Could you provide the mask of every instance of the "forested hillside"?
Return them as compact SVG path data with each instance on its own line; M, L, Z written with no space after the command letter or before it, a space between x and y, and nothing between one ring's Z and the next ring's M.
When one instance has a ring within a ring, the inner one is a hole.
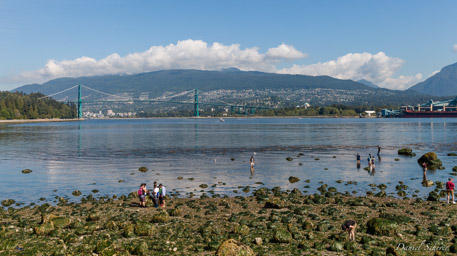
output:
M26 94L17 92L13 93L4 91L6 92L0 92L0 120L11 119L27 119L50 118L75 118L76 112L75 104L65 104L49 98L39 99L45 95L38 93L33 93L28 95Z

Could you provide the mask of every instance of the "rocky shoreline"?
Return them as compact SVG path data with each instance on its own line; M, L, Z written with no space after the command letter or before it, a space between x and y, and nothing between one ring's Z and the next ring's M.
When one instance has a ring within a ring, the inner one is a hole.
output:
M10 206L15 202L7 200L1 201L4 208L0 208L0 255L229 255L446 255L457 252L457 206L440 201L425 201L421 199L398 199L384 195L357 197L340 193L324 184L315 195L305 195L299 190L281 191L279 187L258 189L249 197L221 197L213 194L211 199L205 195L198 198L168 198L166 208L154 208L150 200L147 208L139 208L136 192L132 192L128 196L95 198L91 195L81 198L79 203L70 203L64 198L59 198L56 207L48 204L27 206L16 209ZM358 222L355 242L351 242L341 230L342 222L351 219Z

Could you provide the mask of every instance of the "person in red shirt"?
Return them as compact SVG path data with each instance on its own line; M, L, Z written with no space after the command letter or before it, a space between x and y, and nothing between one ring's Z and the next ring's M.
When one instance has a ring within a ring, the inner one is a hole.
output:
M452 203L454 204L456 203L454 199L454 186L455 188L453 181L452 183L453 179L452 177L448 179L450 180L446 183L447 197L447 203L449 203L449 199L451 194L452 194Z

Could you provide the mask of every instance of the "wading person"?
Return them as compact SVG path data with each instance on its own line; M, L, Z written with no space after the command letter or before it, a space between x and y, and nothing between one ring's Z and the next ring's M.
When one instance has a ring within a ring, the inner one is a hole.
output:
M359 153L358 152L356 156L357 164L357 168L360 168L360 160L361 158Z
M357 225L355 221L353 220L347 220L342 226L342 230L348 233L349 240L351 241L351 240L355 241L355 232Z
M255 165L254 155L252 155L250 159L250 168L251 178L254 174L254 163Z
M139 188L138 193L140 201L140 207L146 207L146 193L147 195L146 184L144 183L142 183Z
M449 178L447 184L446 182L447 198L447 203L449 203L450 196L452 193L452 203L454 204L456 203L454 197L454 187L455 187L453 182L453 178L451 178L453 177Z
M371 166L374 171L375 168L375 159L374 154L371 158Z

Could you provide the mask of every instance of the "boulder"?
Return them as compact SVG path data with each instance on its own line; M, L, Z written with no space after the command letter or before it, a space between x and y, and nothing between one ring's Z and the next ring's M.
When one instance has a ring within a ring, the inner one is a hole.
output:
M27 174L32 172L33 171L29 169L25 169L21 171L23 172L21 173Z
M156 227L150 223L148 222L142 221L140 221L136 223L134 230L135 234L139 236L152 236L156 231Z
M373 218L368 221L367 224L367 233L374 235L394 236L398 226L397 222L390 220L382 218L376 217L378 218Z
M427 201L438 201L440 200L440 196L437 192L433 191L432 190L429 194L428 199L427 197Z
M72 195L75 196L80 196L81 195L81 191L77 190L76 190L72 192Z
M424 187L428 187L433 186L434 182L431 180L424 180L423 182L422 180L422 184Z
M288 231L286 229L280 228L276 230L274 234L274 241L280 243L290 243L292 240L292 234Z
M167 223L169 220L169 214L167 212L163 211L153 215L151 221L154 223Z
M417 154L413 153L412 149L408 148L401 148L403 149L399 149L398 152L399 155L414 156Z
M148 170L148 168L144 167L140 167L138 170L138 171L143 172L147 172Z
M52 222L56 228L67 228L71 223L71 219L67 217L54 217L56 218L52 218Z
M297 177L291 176L289 178L289 182L291 183L295 183L301 180Z
M8 200L3 200L1 201L1 205L5 207L9 207L11 205L15 203L15 200L11 199L6 199Z
M243 236L245 236L249 234L250 233L250 229L247 225L243 224L238 226L235 228L235 233L239 234Z
M287 207L286 206L286 205L285 201L284 201L279 198L272 198L267 201L266 202L264 207L267 208L279 209Z
M408 223L413 221L410 217L406 216L393 214L389 213L383 213L378 216L381 218L382 218L394 221L400 224Z
M442 165L442 164L441 160L438 159L436 153L434 152L428 152L420 157L418 160L418 164L421 165L425 162L427 164L427 168L431 170L435 170L441 167Z
M35 235L36 234L40 236L44 236L47 235L52 231L54 230L54 226L52 222L47 222L49 223L42 224L34 228Z
M133 224L129 224L124 227L124 231L123 233L124 237L133 237L135 233L134 232L135 226Z
M344 248L342 243L338 242L337 243L336 241L332 243L329 249L330 251L339 252L343 251Z
M229 239L225 241L219 246L219 247L216 252L216 256L254 256L255 254L253 250L248 246L243 244L240 242L233 239Z

